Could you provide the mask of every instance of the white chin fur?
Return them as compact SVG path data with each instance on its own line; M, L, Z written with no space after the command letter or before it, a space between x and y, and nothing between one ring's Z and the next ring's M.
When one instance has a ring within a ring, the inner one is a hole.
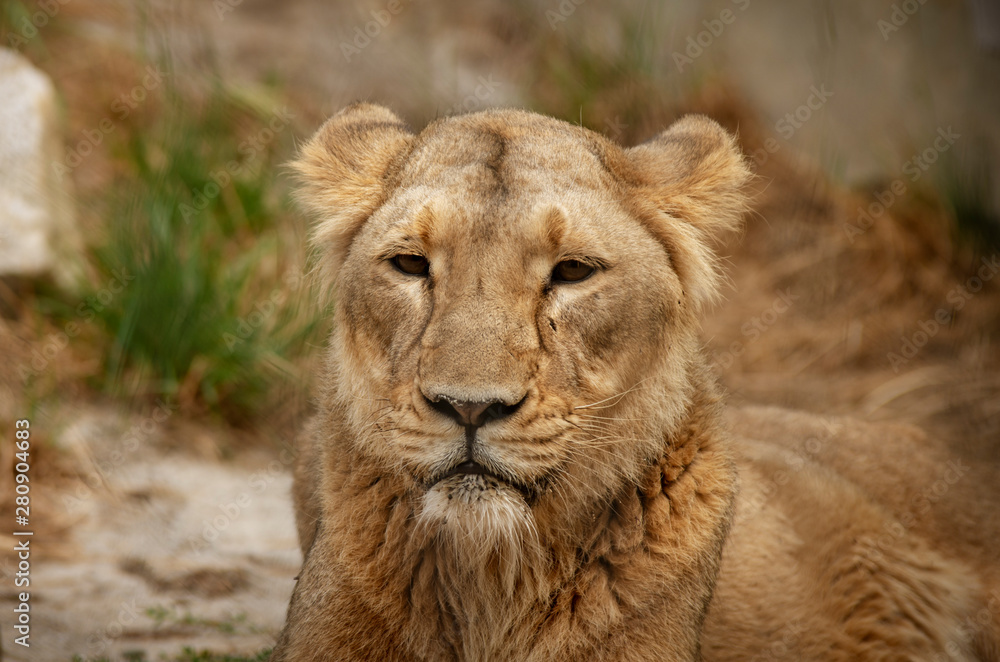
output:
M453 572L459 567L471 572L500 562L498 581L510 591L523 564L535 561L540 550L534 518L521 493L514 488L492 477L481 475L456 475L437 482L423 497L421 509L417 517L418 530L429 543L431 540Z
M423 498L423 507L419 516L422 524L443 529L459 528L463 534L481 538L489 538L496 534L511 535L523 535L525 526L534 529L531 512L520 493L514 488L492 477L478 474L461 474L446 478L433 485Z

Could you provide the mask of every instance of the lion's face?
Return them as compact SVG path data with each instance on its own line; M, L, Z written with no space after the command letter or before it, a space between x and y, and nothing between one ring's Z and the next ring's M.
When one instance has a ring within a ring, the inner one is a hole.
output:
M387 110L356 105L332 119L307 147L298 166L306 181L307 200L324 219L316 235L323 262L338 295L330 366L335 380L330 396L347 415L351 450L404 482L420 503L420 516L427 524L485 536L536 531L539 520L571 512L585 518L588 504L605 500L624 484L633 483L662 449L665 432L675 428L689 401L691 357L696 355L696 314L716 290L716 269L706 241L715 230L735 222L738 187L747 175L727 135L704 117L684 120L652 142L627 151L586 130L532 114L512 111L489 112L438 121L414 137ZM719 160L729 163L728 177L719 177Z

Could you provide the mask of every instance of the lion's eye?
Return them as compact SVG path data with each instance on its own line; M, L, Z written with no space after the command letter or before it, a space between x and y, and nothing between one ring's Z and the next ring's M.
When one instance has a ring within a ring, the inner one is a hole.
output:
M552 277L554 281L572 283L584 280L590 276L595 272L595 268L578 260L563 260L557 264L553 271Z
M400 254L391 259L392 264L400 271L406 274L425 276L429 274L429 262L426 257L414 254Z

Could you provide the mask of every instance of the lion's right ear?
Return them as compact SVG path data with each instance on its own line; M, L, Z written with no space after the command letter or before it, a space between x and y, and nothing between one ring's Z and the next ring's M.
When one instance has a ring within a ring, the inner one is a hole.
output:
M303 206L317 217L318 223L312 234L312 243L320 250L320 271L325 287L333 286L352 239L363 224L384 202L388 194L386 177L393 163L407 154L415 136L391 110L375 104L358 103L345 108L327 121L305 145L291 166L299 175L300 184L297 196Z
M636 196L657 211L643 215L650 230L666 247L678 271L695 311L700 311L717 298L722 273L713 245L727 232L738 229L747 206L745 187L752 175L735 139L713 120L699 115L687 115L650 140L625 151L636 172Z

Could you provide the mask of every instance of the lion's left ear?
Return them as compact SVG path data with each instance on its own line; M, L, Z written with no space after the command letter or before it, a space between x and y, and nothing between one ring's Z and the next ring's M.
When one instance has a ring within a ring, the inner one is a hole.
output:
M304 146L299 156L290 166L299 174L300 184L297 197L319 220L312 234L312 243L321 250L321 271L325 288L335 286L341 266L352 240L362 225L382 204L389 193L387 175L396 161L405 157L415 138L399 117L385 107L367 103L358 103L347 107L328 120Z
M745 186L752 176L734 138L713 120L701 115L690 115L682 118L650 140L625 151L636 177L634 193L647 209L643 216L650 230L667 248L696 313L717 297L721 275L718 260L712 248L726 233L741 228L742 215L747 209Z

